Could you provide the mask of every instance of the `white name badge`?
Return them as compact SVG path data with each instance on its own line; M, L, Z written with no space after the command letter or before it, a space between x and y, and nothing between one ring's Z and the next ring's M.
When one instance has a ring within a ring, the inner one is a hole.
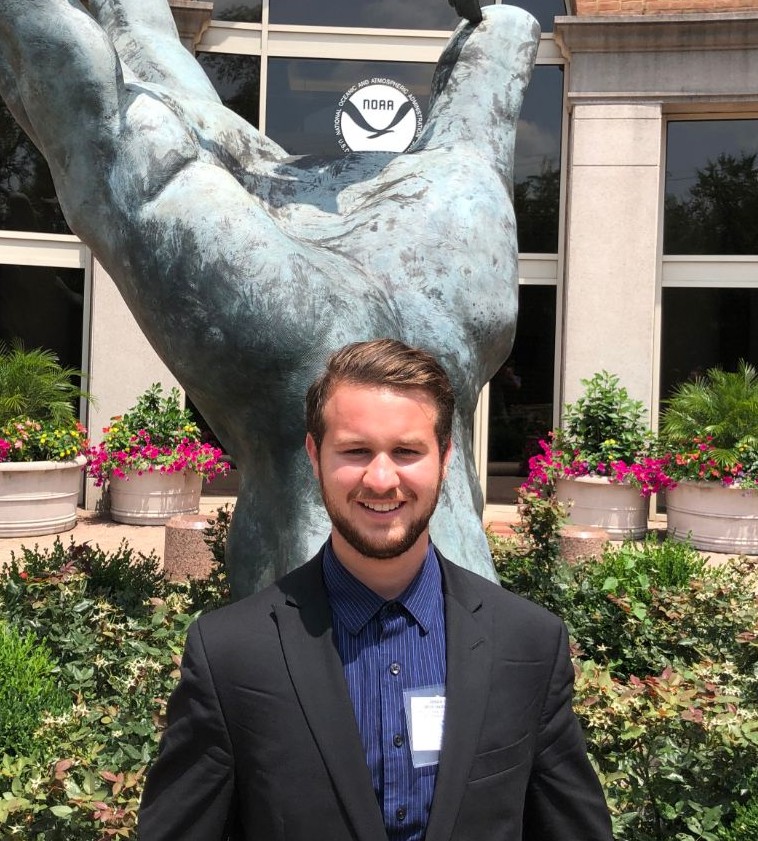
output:
M437 685L428 687L406 690L404 694L404 702L407 726L410 737L412 760L415 768L436 764L439 760L439 753L441 749L444 729L445 701L445 685Z

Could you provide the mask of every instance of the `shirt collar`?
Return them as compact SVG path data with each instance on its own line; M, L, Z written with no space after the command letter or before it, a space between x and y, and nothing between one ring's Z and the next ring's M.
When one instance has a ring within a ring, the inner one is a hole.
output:
M323 558L323 574L330 605L350 634L357 635L387 602L352 575L336 558L330 540L326 543ZM401 604L416 621L425 634L429 631L437 614L442 612L442 580L439 564L433 544L429 543L425 559L418 573L402 594L395 601Z

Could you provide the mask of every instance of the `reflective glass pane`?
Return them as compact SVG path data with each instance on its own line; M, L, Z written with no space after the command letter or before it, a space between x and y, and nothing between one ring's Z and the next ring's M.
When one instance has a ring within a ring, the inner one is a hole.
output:
M311 0L270 0L270 22L274 24L290 24L343 27L395 28L437 30L452 30L461 19L446 0L330 0L326 2L315 2Z
M197 59L225 105L256 127L259 125L260 72L260 57L217 53L199 53Z
M10 114L4 104L0 100L0 229L36 232L66 234L71 233L63 217L47 164L41 155Z
M214 0L213 19L224 21L232 21L260 23L262 18L262 4L261 0Z
M489 438L487 477L487 502L493 504L509 504L516 501L516 490L528 473L528 459L538 451L538 443L552 427L556 298L556 288L549 286L521 286L519 290L519 311L515 343L508 359L490 383Z
M561 0L522 0L522 2L515 2L512 4L525 9L531 13L538 21L543 32L548 32L553 30L554 16L561 16L566 14L566 4Z
M556 253L558 249L558 231L560 188L561 132L563 89L563 74L561 66L537 66L526 93L518 125L514 174L514 199L518 228L519 251L523 253Z
M19 337L27 349L40 347L55 351L62 365L79 368L83 366L82 351L84 292L84 272L79 269L68 269L11 265L0 265L0 340L6 342Z
M270 0L270 22L277 24L352 27L452 30L461 19L446 0L346 0L332 0L328 3L315 3L310 0ZM524 0L514 4L528 10L539 22L543 32L552 31L554 16L567 14L564 0ZM227 0L223 5L236 6L235 0ZM256 18L238 17L237 20L260 20ZM482 0L481 5L486 5L488 0ZM220 16L214 10L214 17Z
M430 87L434 66L430 64L308 59L270 59L268 65L268 87L266 133L290 153L297 155L338 155L342 153L335 125L335 117L345 95L366 80L384 79L400 85L414 97L424 117L427 113ZM389 119L390 111L376 109L376 117L367 112L365 116L378 126L380 120ZM377 105L382 105L384 100L380 99ZM370 136L371 132L364 132L364 136Z
M735 370L738 360L743 359L758 366L758 289L716 288L699 289L663 288L663 307L661 377L661 399L668 397L677 384L702 374L710 368L718 365L727 370Z
M664 254L758 255L758 225L754 222L758 217L758 120L718 120L714 121L677 121L669 123L667 138Z

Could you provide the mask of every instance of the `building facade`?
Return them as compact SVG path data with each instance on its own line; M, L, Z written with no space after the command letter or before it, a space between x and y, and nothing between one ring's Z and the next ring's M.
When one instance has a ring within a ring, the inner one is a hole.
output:
M537 63L519 123L514 184L520 248L519 320L513 354L483 393L474 434L480 475L491 517L510 502L538 439L560 419L560 406L578 397L583 379L602 369L614 372L656 419L660 402L678 382L717 364L733 369L739 358L758 363L758 48L758 0L522 0L543 27ZM350 140L340 129L338 114L353 89L372 79L382 79L412 101L424 119L434 65L458 19L444 0L331 0L327 3L287 0L170 0L181 36L205 69L225 103L294 154L340 154ZM20 336L26 345L53 348L65 363L86 369L97 402L83 418L94 435L153 381L172 386L176 382L150 348L110 280L86 246L70 233L62 216L46 165L4 109L0 109L0 340Z

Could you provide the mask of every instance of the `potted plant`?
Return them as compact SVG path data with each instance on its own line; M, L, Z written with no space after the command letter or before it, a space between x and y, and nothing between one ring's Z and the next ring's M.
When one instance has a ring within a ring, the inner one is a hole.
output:
M211 479L226 472L228 465L221 460L222 450L200 440L200 431L189 410L180 406L180 396L176 387L165 397L160 384L154 384L137 399L136 405L120 416L112 417L110 426L104 429L103 441L88 450L87 471L98 486L106 485L109 493L111 518L119 522L142 525L157 525L165 523L176 514L198 512L202 478Z
M82 468L85 464L86 430L75 416L74 405L79 398L89 399L89 395L72 382L85 376L77 369L61 367L55 353L42 349L25 350L19 340L9 346L0 342L0 537L36 536L62 532L74 528Z
M660 451L667 461L666 470L677 486L667 490L666 499L669 535L678 540L690 539L698 549L730 553L758 554L758 371L746 362L740 361L736 372L728 372L718 367L708 370L704 376L680 384L666 404L661 420Z
M646 534L648 497L669 485L671 480L665 472L665 459L653 456L653 437L644 420L645 409L641 401L633 400L615 375L602 370L588 380L581 380L585 393L574 403L566 406L563 427L552 432L548 440L539 442L542 452L529 460L530 471L526 485L544 495L554 493L557 499L568 506L570 521L576 524L602 527L614 539L631 537L637 540Z

